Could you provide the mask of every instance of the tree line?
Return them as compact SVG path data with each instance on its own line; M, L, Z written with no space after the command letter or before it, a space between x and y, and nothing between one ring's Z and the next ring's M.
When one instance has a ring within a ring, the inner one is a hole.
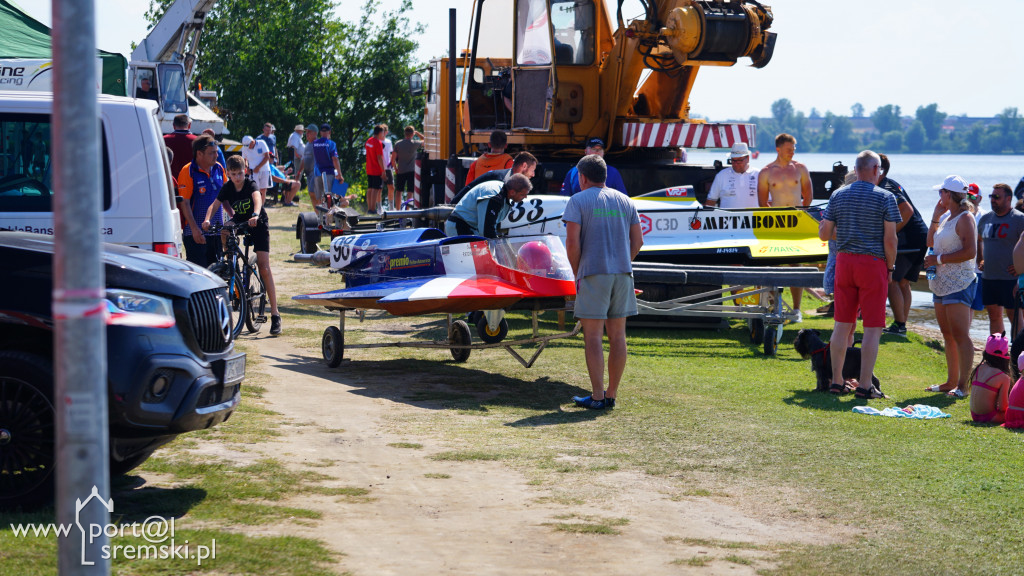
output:
M234 138L261 133L264 122L276 124L281 149L295 124L330 123L338 148L339 158L345 178L355 181L365 180L361 154L375 124L385 123L398 135L406 124L421 124L423 101L408 94L408 75L423 66L413 60L423 25L410 23L411 0L405 0L395 11L380 13L374 0L366 0L357 23L344 21L335 14L335 0L219 0L208 14L198 52L198 59L193 83L218 92L220 109ZM174 0L151 0L146 16L153 26Z
M789 99L780 99L771 104L772 117L751 117L750 122L756 124L759 134L772 136L782 132L793 134L798 140L801 150L808 152L847 153L869 148L895 152L918 153L996 154L1024 153L1024 121L1016 108L1006 108L990 122L978 119L966 120L958 117L953 130L944 128L952 118L934 103L916 108L913 118L904 116L900 106L889 104L879 107L867 116L861 103L851 106L851 116L837 115L829 111L822 115L813 107L809 115L795 111ZM854 119L870 119L869 130L856 131Z

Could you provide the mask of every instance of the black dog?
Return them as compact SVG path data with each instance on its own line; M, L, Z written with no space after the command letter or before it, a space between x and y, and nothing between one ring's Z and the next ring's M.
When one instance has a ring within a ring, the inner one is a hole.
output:
M832 364L829 345L821 340L819 331L814 329L800 329L794 341L794 348L800 354L802 358L811 360L811 369L817 376L816 391L826 392L830 390L832 375ZM849 347L846 351L846 355L843 367L843 376L844 380L859 378L861 367L861 349L854 347ZM872 373L872 384L880 390L880 383L877 377ZM852 391L844 388L842 392Z

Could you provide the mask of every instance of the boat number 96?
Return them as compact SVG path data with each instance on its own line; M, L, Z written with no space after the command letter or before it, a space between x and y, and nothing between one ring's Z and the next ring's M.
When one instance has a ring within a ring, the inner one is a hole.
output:
M529 212L526 206L526 202L521 202L512 207L511 212L508 218L510 222L518 222L525 214L527 222L532 222L540 219L544 213L542 205L542 200L538 198L529 199L529 204L533 206Z
M345 265L351 260L353 252L353 246L357 237L356 235L348 235L336 238L331 245L331 255L332 263Z

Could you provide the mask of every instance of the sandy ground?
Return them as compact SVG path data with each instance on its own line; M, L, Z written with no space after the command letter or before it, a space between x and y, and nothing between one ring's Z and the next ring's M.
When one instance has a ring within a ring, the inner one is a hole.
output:
M448 448L438 438L420 437L411 440L424 446L420 450L395 447L388 444L411 441L408 434L388 433L384 421L399 412L427 409L353 392L358 388L345 384L344 367L328 369L319 358L319 351L297 350L287 339L260 337L256 341L272 381L265 396L270 408L304 426L286 428L280 441L259 446L258 452L292 464L332 461L329 466L315 469L336 479L331 485L368 488L370 499L364 502L318 496L296 499L288 503L318 510L325 516L314 526L299 526L297 533L323 540L332 549L342 554L339 568L363 575L456 574L674 574L698 571L702 574L750 574L772 565L769 552L753 550L726 550L684 543L682 539L722 540L772 546L822 542L822 536L833 528L785 519L754 518L743 512L751 503L722 503L713 498L670 498L678 489L667 480L627 471L609 472L586 488L615 498L602 498L600 507L552 503L550 488L531 485L521 473L502 463L482 461L458 462L432 460L429 456ZM585 535L556 531L550 524L568 514L630 519L619 535ZM700 568L672 562L702 556L719 559ZM731 553L752 562L746 565L721 560ZM451 476L435 479L425 474Z

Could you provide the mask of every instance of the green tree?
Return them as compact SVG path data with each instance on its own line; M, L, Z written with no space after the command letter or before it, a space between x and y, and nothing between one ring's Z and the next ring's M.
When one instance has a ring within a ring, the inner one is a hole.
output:
M885 150L890 153L897 153L902 151L904 139L904 135L902 131L898 130L893 130L883 134L883 142Z
M941 130L943 122L946 118L948 114L938 111L937 103L933 103L927 106L917 108L915 115L917 120L922 124L929 142L938 140Z
M999 114L995 117L999 120L1000 142L1000 152L1004 151L1013 152L1018 149L1018 140L1019 132L1022 122L1017 107L1006 108Z
M367 0L358 23L343 22L335 14L335 0L219 0L208 16L199 51L197 74L205 87L219 91L221 107L230 111L232 135L255 134L266 120L282 126L311 122L330 122L339 145L339 158L346 176L363 176L359 159L363 143L376 123L387 123L397 128L416 121L423 104L409 96L406 84L409 73L420 66L412 61L422 26L413 26L406 15L411 9L411 0L405 0L396 11L380 14L372 0ZM147 16L154 24L173 0L150 0Z
M780 131L784 129L788 125L793 114L794 109L791 103L788 99L783 98L775 101L771 104L772 115Z
M871 115L872 122L879 134L884 134L889 132L901 130L901 111L899 106L890 104L877 108Z
M851 119L845 116L839 116L834 119L831 140L831 152L851 152L856 151L857 145L857 140L853 132L853 125Z
M913 153L921 153L924 149L926 137L926 130L920 120L915 120L907 132L905 138L905 142L908 152Z
M862 118L864 115L865 109L863 105L858 102L851 106L851 112L853 118Z

